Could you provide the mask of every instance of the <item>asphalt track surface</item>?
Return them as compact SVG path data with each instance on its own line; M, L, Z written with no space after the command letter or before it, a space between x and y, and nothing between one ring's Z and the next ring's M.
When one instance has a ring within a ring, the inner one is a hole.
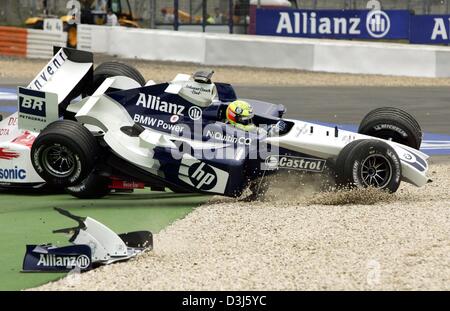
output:
M359 124L366 113L375 108L386 106L398 107L407 111L415 116L424 131L450 135L450 89L441 87L437 88L416 88L348 87L236 87L238 96L257 99L282 104L287 108L287 117L305 120L316 120L324 122L343 124Z

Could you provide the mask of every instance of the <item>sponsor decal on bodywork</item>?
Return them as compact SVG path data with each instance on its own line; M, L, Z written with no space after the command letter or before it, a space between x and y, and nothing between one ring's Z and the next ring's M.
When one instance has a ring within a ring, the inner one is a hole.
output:
M18 118L16 117L10 117L8 122L8 126L13 126L17 125L17 122Z
M207 86L200 85L197 83L186 83L184 87L185 90L187 90L191 91L191 94L196 95L210 95L212 92L212 85L205 85Z
M194 187L199 190L204 191L218 193L224 193L225 191L229 176L229 173L225 171L201 161L187 154L184 154L180 167L179 172L179 178L186 183Z
M148 116L137 114L135 114L133 120L135 122L147 127L156 128L168 131L176 132L177 133L181 133L183 130L183 126L181 125L176 124L168 123L163 120L159 119L155 117Z
M26 129L38 132L44 128L50 123L57 120L59 118L58 103L58 98L57 94L37 91L19 87L18 90L18 101L19 109L18 107L19 129Z
M12 143L18 144L21 145L31 148L33 143L36 138L36 136L27 131L24 132L24 133L13 140Z
M413 157L411 154L407 153L404 154L404 159L408 161L410 161L414 158Z
M4 142L14 138L15 137L16 137L20 134L19 130L17 126L17 122L18 118L15 116L18 114L14 114L16 115L11 116L0 122L0 140Z
M17 166L13 167L15 168L10 168L0 169L0 180L22 180L26 179L27 175L27 173L25 169L22 169Z
M77 268L85 269L90 266L91 261L89 257L85 255L73 256L58 256L54 254L40 254L39 259L37 266L48 267L57 267L74 268L79 267Z
M411 150L405 151L407 150L401 150L404 152L400 152L399 155L402 160L412 166L416 169L421 172L425 172L428 168L428 165L425 160L421 159L423 158L417 154L413 153Z
M179 116L177 115L172 115L170 119L170 122L173 123L177 123L179 120Z
M307 124L300 125L296 125L292 132L294 132L296 137L299 137L300 135L304 135L308 133L309 132L309 128L308 124Z
M29 115L34 116L34 120L39 120L45 123L46 111L45 93L35 91L23 88L19 89L19 112L25 114ZM37 117L43 117L42 118Z
M189 118L195 121L201 119L202 117L202 111L199 107L195 106L193 106L189 108L188 113Z
M137 101L135 106L141 106L145 108L157 111L168 113L175 115L184 116L185 106L172 103L166 101L162 101L160 97L148 94L140 93Z
M68 271L74 269L78 269L82 271L89 270L92 266L92 251L89 245L74 245L61 247L57 247L50 245L27 245L25 257L23 263L23 271Z
M108 187L111 189L122 189L126 190L139 189L144 189L145 187L145 183L132 181L114 180L112 180L112 182Z
M30 83L30 88L32 88L36 90L41 90L44 85L49 81L50 81L52 77L56 72L65 62L68 58L66 54L64 52L62 48L40 73L36 78L35 80Z
M266 169L291 169L303 171L318 172L318 173L323 172L326 164L326 160L320 159L299 157L289 156L275 155L267 157L265 161L265 165Z
M20 157L20 154L16 152L8 150L7 148L0 148L0 159L6 160L10 160L15 159Z
M202 107L206 107L210 104L216 93L216 87L213 83L209 84L205 84L196 82L186 82L181 88L178 94L183 98L191 103Z
M236 136L232 135L224 134L221 132L213 131L209 130L205 133L207 138L211 138L225 142L235 144L247 145L251 145L252 141L252 139L247 137L241 136Z
M167 113L172 115L170 122L174 123L178 121L174 116L185 116L185 112L186 108L184 105L177 104L167 101L163 100L158 96L153 95L149 94L139 93L138 99L135 106L140 106L144 108L159 112ZM198 120L202 118L202 109L196 106L193 106L188 109L187 113L188 117L192 120Z
M10 131L9 128L0 128L0 136L9 136Z

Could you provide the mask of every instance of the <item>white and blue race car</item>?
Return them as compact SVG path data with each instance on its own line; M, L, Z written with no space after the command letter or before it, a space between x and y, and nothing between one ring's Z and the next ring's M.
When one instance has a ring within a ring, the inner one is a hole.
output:
M285 108L281 105L246 99L253 106L256 131L245 131L228 124L225 119L225 112L229 103L237 99L232 85L212 82L212 71L198 72L192 75L178 74L172 82L156 84L152 81L146 82L137 70L125 64L114 62L103 63L93 70L93 54L86 52L63 48L55 50L55 56L27 87L18 89L18 112L2 121L1 127L8 127L9 135L0 139L0 185L38 187L44 185L67 188L69 192L78 197L102 197L112 189L130 189L144 187L160 190L168 189L178 192L196 192L238 197L249 187L257 195L266 176L285 170L294 171L304 174L322 174L332 177L336 185L346 187L373 187L395 192L402 181L421 187L427 183L428 156L418 150L422 139L422 132L419 125L410 114L395 108L378 108L369 113L361 122L358 133L302 121L284 118Z

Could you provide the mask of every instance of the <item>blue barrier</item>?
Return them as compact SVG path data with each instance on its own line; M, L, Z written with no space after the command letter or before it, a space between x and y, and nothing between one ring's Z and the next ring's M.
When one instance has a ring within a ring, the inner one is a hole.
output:
M285 9L256 9L256 34L263 35L314 38L345 39L359 39L408 40L412 43L423 44L450 44L450 15L413 15L411 11L403 10L370 11L366 10L307 10Z
M450 15L419 15L417 16L412 16L410 24L410 43L425 44L450 44Z
M296 37L321 38L346 39L409 39L409 26L410 12L406 10L373 11L363 10L314 10L270 9L257 9L256 18L256 34L263 35L289 36Z

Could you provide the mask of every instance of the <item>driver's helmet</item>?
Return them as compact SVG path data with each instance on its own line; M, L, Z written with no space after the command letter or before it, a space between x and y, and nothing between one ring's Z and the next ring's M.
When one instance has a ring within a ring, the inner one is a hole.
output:
M253 119L254 115L252 107L248 102L240 100L236 100L228 105L226 112L226 117L228 122L232 125L238 128L245 130L251 130L255 127L253 123Z

